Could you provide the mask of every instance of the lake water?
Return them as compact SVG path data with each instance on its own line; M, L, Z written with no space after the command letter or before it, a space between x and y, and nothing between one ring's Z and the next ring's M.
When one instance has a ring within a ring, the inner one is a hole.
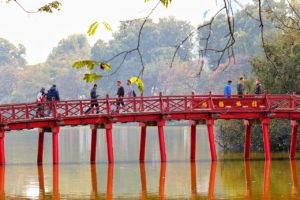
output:
M107 164L106 138L104 130L98 130L97 147L97 164L89 165L91 136L91 130L87 127L76 127L62 128L59 137L59 148L60 164L52 167L52 140L50 132L45 134L44 163L41 167L36 165L37 145L38 135L36 130L13 132L7 132L5 140L7 166L0 168L0 199L50 199L180 199L300 199L299 190L299 178L300 160L288 161L288 153L272 154L276 159L268 162L264 161L262 153L252 154L252 162L243 162L243 153L226 153L218 152L218 162L211 163L206 126L197 126L197 162L189 163L190 149L190 127L175 127L169 126L165 127L165 136L167 159L167 163L160 163L160 155L156 127L147 127L146 160L145 164L140 164L138 160L139 156L139 148L140 128L135 126L126 127L116 126L113 129L113 139L115 164Z

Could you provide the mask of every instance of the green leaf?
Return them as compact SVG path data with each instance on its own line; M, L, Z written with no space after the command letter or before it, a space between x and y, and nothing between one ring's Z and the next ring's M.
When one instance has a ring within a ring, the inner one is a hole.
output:
M107 23L106 22L102 22L103 26L109 31L113 31L112 30L111 26Z
M112 69L111 65L108 63L100 63L100 69L108 71Z
M91 83L89 82L93 82L102 78L104 77L102 75L98 75L94 72L95 73L85 74L83 80L86 80L84 81Z
M81 61L77 61L73 63L72 67L78 69L79 69L86 66L89 70L95 69L94 68L95 66L100 64L98 63L100 62L93 60L79 60Z
M99 22L93 22L95 23L91 24L87 32L88 34L88 36L90 36L94 35L97 29L99 24L97 23Z
M141 94L142 93L144 92L144 82L140 79L137 77L132 77L129 79L131 83L136 83L137 87Z
M42 12L53 13L54 9L55 10L59 11L62 4L58 1L55 1L51 2L45 5L38 9L39 12Z

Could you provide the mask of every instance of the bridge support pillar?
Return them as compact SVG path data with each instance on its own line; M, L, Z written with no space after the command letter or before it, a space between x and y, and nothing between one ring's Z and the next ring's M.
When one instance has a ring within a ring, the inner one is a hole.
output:
M157 122L158 130L159 143L160 147L161 162L166 162L166 153L165 149L164 134L164 129L165 121L159 121L161 122Z
M5 134L4 130L1 130L0 135L0 165L5 165L5 144L4 140L5 138Z
M60 127L58 126L54 126L56 127L52 127L52 143L53 159L53 164L58 164L59 162L59 146L58 139L59 131Z
M38 131L39 135L38 140L38 148L37 163L38 165L43 163L43 159L44 143L44 128L39 128Z
M140 162L144 162L145 160L145 154L146 138L146 126L147 128L146 124L142 123L140 123L141 131L140 146L140 153L139 158Z
M111 122L106 124L105 123L106 133L107 147L108 159L108 163L113 163L114 161L113 147L112 134L112 124Z
M208 132L209 142L211 154L211 160L213 161L217 161L216 149L215 145L214 136L214 131L213 127L214 123L214 119L207 119L206 121Z
M297 143L297 138L298 128L298 124L296 120L291 120L292 132L291 138L290 153L290 159L294 160L296 155Z
M251 136L251 127L252 125L250 121L248 120L244 120L245 132L245 137L244 152L244 159L246 160L250 160L250 152Z
M96 160L96 154L97 138L97 129L96 125L92 125L91 128L92 133L91 138L91 147L90 162L92 164L94 164Z
M190 146L191 144L190 149L190 159L192 162L196 160L196 128L197 122L193 121L190 121L191 131L191 142Z
M271 158L270 145L269 140L269 136L268 127L270 123L270 119L268 118L266 118L261 120L263 133L264 146L265 154L265 158L266 160L270 160Z

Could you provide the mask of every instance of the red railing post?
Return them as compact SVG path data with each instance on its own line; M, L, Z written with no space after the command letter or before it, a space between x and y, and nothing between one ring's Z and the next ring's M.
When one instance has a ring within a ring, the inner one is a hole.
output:
M271 158L270 146L269 139L268 127L270 123L270 119L268 118L266 118L261 120L263 132L264 147L265 153L265 158L266 160L270 160Z
M29 119L29 111L28 104L26 104L25 109L25 115L26 119Z
M295 108L295 92L293 92L293 93L290 97L290 108Z
M68 111L68 102L66 100L65 105L65 116L68 116L69 112Z
M109 95L107 93L106 98L106 110L108 115L111 113L110 110Z
M0 135L0 165L5 165L5 141L4 143L5 135L5 131L3 130L1 130Z
M209 142L211 154L211 160L213 161L217 161L217 157L215 144L214 137L214 131L213 127L214 123L214 119L207 119L206 121L208 132Z
M291 138L290 153L290 159L294 160L296 155L297 143L298 126L298 124L296 120L291 120L292 132Z
M244 120L245 132L245 136L244 151L244 159L246 160L250 160L250 152L251 136L251 122L250 124L249 120Z
M106 124L105 125L106 131L107 147L108 159L108 163L113 163L114 161L113 148L112 133L112 123L110 122Z
M54 126L56 127L52 127L52 143L53 159L53 164L58 164L59 162L59 145L58 141L59 129L60 127L58 126Z
M16 119L15 108L12 104L12 119L15 120Z
M191 161L195 161L196 159L196 122L194 121L190 121L191 131L191 137L190 156Z
M96 154L97 138L97 126L95 125L91 125L92 134L91 137L91 147L90 162L92 164L94 164L96 160Z
M190 111L193 111L194 103L194 98L195 94L196 93L192 92L192 96L191 99L192 97L190 107Z
M143 112L144 110L144 97L142 93L141 96L141 100L140 111Z
M164 113L163 109L163 105L162 92L160 92L159 95L160 109L161 114L163 111Z
M136 102L136 97L133 97L133 112L136 112L137 111Z
M146 124L142 123L140 123L141 131L140 146L140 156L139 158L140 162L144 162L145 160L145 155L146 139Z
M57 112L56 101L54 97L52 99L52 103L51 107L52 105L53 118L56 118L57 116Z
M209 97L208 103L208 107L211 109L213 109L214 105L213 104L212 97L212 93L210 90L209 92L208 99Z
M159 121L158 123L157 121L158 130L159 146L160 146L161 162L166 162L166 152L165 148L164 135L164 129L165 121Z
M83 115L83 108L82 101L81 99L79 103L80 115Z
M42 164L43 162L43 157L44 141L44 130L43 128L39 128L38 133L39 133L38 142L38 151L37 160L37 164Z
M188 102L186 95L184 98L184 111L187 112L188 110L188 104L187 100Z
M168 107L170 106L169 103L170 99L169 101L169 96L167 96L166 99L166 112L169 112L170 108Z

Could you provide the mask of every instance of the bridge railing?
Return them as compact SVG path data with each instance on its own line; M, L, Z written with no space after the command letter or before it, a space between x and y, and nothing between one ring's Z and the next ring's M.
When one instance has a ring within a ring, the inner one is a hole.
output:
M191 95L163 96L160 92L159 96L123 98L122 102L123 102L125 106L121 106L118 110L118 104L121 103L118 98L111 98L109 97L97 99L98 107L92 107L88 113L85 112L91 107L91 100L74 100L46 102L44 103L32 103L4 104L0 105L0 119L2 123L24 120L29 120L41 118L63 118L80 116L99 115L117 115L122 114L165 113L188 112L270 112L280 112L287 111L300 112L300 96L296 95L269 95L264 94L260 95L245 95L241 98L235 94L230 98L226 98L222 95Z

